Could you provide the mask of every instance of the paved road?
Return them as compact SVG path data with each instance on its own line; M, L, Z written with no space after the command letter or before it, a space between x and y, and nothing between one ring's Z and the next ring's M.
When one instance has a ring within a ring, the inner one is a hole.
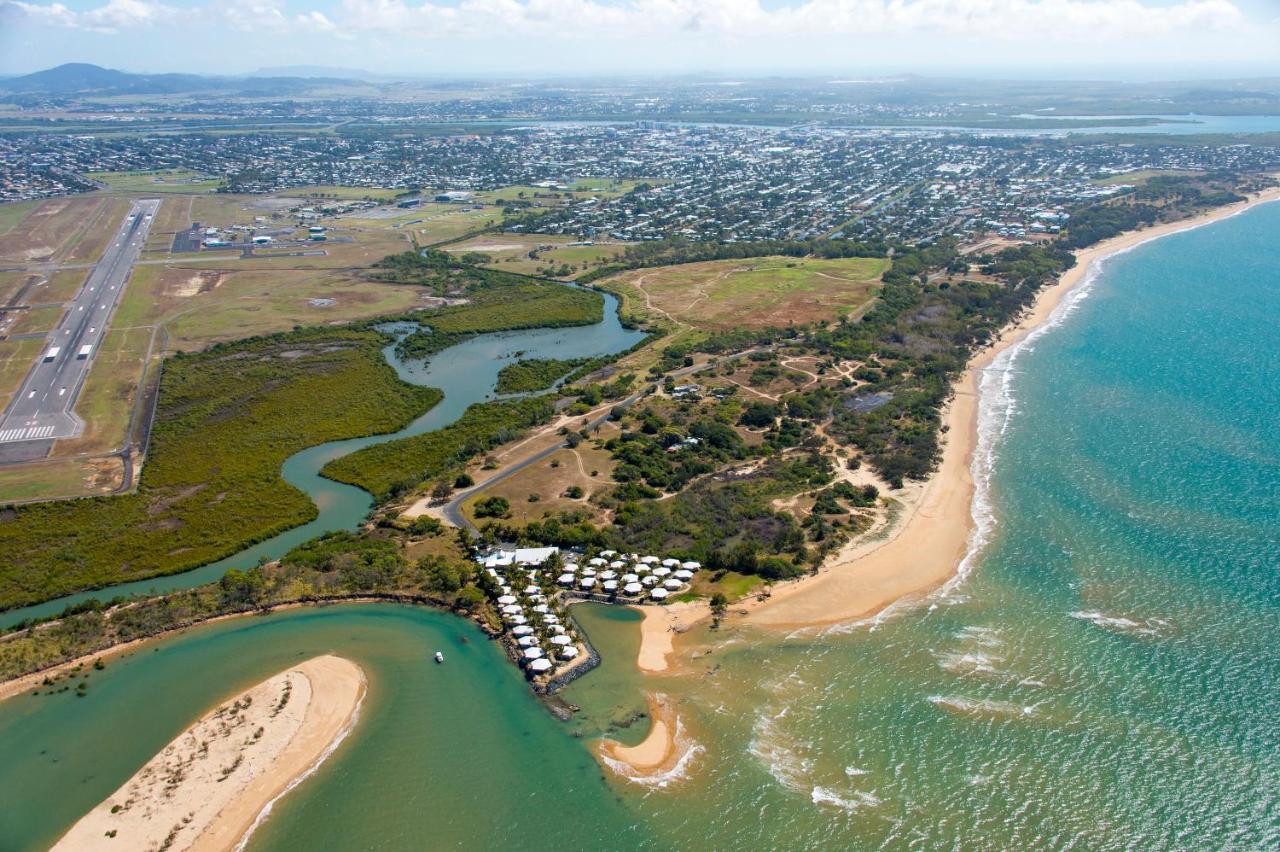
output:
M73 408L131 271L140 254L160 203L158 199L133 201L130 211L56 327L48 336L48 341L18 392L0 418L0 444L72 437L82 432L83 424Z

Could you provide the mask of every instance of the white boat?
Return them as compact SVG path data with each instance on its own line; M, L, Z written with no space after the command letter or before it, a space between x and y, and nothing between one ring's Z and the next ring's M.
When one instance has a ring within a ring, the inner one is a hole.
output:
M434 657L435 657L435 661L439 664L444 662L444 657L441 651L436 651Z

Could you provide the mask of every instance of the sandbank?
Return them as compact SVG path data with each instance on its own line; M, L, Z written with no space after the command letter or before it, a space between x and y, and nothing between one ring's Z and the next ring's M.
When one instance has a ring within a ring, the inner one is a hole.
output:
M651 723L649 732L642 742L634 746L624 746L613 740L606 739L599 741L598 748L607 766L609 761L618 761L636 773L648 773L671 768L679 758L676 740L678 722L674 711L661 694L649 693L648 700Z
M183 732L116 791L72 827L53 848L57 850L131 849L220 850L236 848L269 812L274 802L307 776L330 754L354 724L367 686L364 673L355 663L325 654L288 669L223 702Z
M770 598L758 607L748 607L747 621L764 626L790 629L848 622L877 613L896 602L925 596L952 578L968 553L973 529L973 458L978 439L978 379L996 357L1046 321L1068 293L1087 279L1092 268L1102 259L1140 244L1232 216L1251 206L1280 199L1280 187L1254 194L1245 201L1212 210L1199 216L1129 232L1076 252L1076 264L1039 295L1033 306L992 344L974 355L954 388L954 396L942 412L945 430L939 468L923 487L903 500L905 507L892 531L873 542L853 542L840 551L813 577L774 587Z

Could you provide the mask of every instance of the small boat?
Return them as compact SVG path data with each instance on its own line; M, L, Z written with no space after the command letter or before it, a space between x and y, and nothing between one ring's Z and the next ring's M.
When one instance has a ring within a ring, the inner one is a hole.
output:
M434 656L437 664L440 664L444 662L444 657L441 651L436 651Z

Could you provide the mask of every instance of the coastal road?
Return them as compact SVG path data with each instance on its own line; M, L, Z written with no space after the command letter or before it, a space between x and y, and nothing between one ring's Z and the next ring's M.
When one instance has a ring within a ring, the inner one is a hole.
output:
M157 199L133 201L130 211L109 243L101 259L93 268L56 327L48 335L46 345L0 419L0 445L74 437L82 431L83 423L74 412L74 406L132 269L139 256L160 203Z

